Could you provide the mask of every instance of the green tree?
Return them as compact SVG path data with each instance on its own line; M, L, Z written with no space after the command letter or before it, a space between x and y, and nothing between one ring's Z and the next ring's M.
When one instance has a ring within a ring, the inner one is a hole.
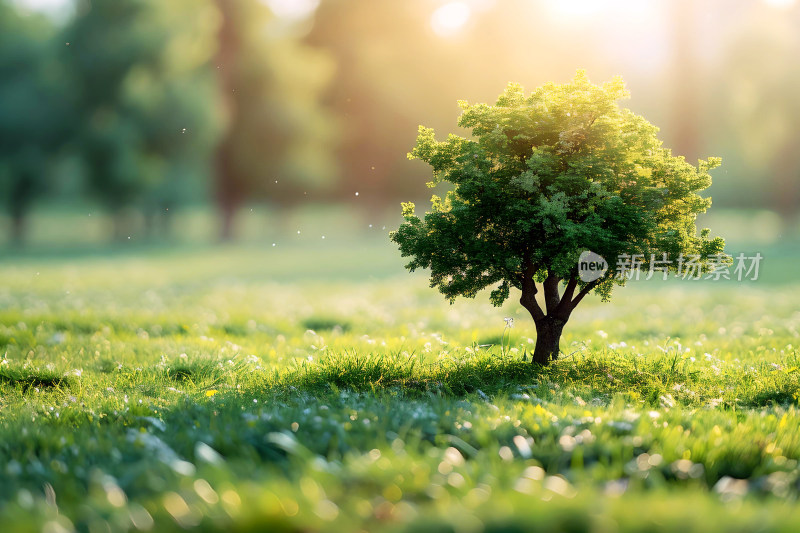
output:
M47 190L48 178L54 158L63 141L66 109L63 93L64 85L53 48L53 26L44 17L35 15L23 16L5 2L0 1L0 194L11 219L10 240L20 245L24 240L26 216L33 202Z
M94 0L90 9L78 14L64 30L65 62L71 70L74 100L73 140L75 150L82 160L88 189L115 217L114 235L118 239L130 234L131 222L126 215L131 208L139 208L150 213L179 201L199 180L184 179L191 175L202 176L203 156L215 139L213 108L207 104L215 97L213 79L206 68L213 54L214 10L210 2L137 0ZM193 10L194 17L185 17L188 10Z
M432 187L445 180L453 185L444 200L433 195L432 210L421 219L414 214L414 204L403 204L404 223L390 237L410 259L407 269L428 268L431 272L430 283L452 302L457 296L474 297L479 291L492 285L491 302L498 307L509 297L511 288L521 291L520 302L536 322L537 338L533 361L544 365L558 356L560 335L573 310L592 290L608 300L614 285L624 285L626 278L613 275L618 256L641 254L644 269L667 256L669 269L676 271L680 254L697 255L702 269L708 271L725 244L721 238L708 239L708 229L697 236L696 215L708 209L711 200L697 194L711 184L709 170L720 164L718 157L699 162L696 168L661 145L655 126L616 103L629 95L620 77L596 87L580 70L573 80L563 85L548 83L526 96L521 86L510 83L495 105L459 103L463 111L458 126L472 129L473 140L453 135L438 143L432 130L421 126L416 144L409 156L427 162L433 169ZM578 259L588 249L611 261L611 268L597 280L584 282L579 278ZM543 306L537 300L537 293L543 292Z

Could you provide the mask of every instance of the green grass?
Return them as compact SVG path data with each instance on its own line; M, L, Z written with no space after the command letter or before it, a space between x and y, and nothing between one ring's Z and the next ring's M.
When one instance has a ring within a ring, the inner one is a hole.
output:
M5 528L15 531L203 530L208 531L796 531L800 526L800 375L798 285L785 281L797 254L786 250L779 276L757 283L666 282L634 284L619 291L610 305L588 299L575 313L562 338L563 359L546 368L532 366L533 324L513 302L494 310L483 297L450 305L428 287L424 276L403 274L402 261L382 239L363 243L205 248L143 250L111 256L81 255L48 259L39 253L0 261L0 513ZM500 345L506 315L516 318L506 355Z

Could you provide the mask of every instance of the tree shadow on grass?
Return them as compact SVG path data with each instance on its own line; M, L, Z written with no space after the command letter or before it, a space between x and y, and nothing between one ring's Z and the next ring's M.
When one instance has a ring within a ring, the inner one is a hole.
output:
M290 395L300 389L312 393L343 389L359 392L376 392L389 389L401 390L409 396L423 396L433 393L459 397L479 392L488 395L526 391L548 397L556 389L578 395L608 398L618 393L651 406L674 402L694 407L702 407L719 394L720 387L725 387L730 397L718 403L723 408L755 408L796 403L798 386L796 378L775 376L753 388L740 387L742 381L735 373L719 377L708 375L712 370L693 367L668 356L645 357L605 353L559 360L547 366L533 364L514 357L485 353L462 359L443 359L430 363L424 363L416 357L399 354L362 355L345 352L302 363L272 377L266 387L274 392Z
M72 380L68 377L59 375L53 372L43 371L36 371L20 369L5 369L0 371L0 384L18 388L25 392L35 388L46 389L69 388L72 384Z
M270 388L282 391L305 390L311 392L334 389L345 389L357 392L366 392L392 388L401 389L412 395L417 394L423 395L432 392L461 396L479 391L489 394L495 394L519 385L532 383L542 376L544 368L517 359L494 357L480 357L463 361L444 360L426 364L416 358L397 354L391 355L362 355L343 353L333 354L312 363L302 363L281 374L270 384Z

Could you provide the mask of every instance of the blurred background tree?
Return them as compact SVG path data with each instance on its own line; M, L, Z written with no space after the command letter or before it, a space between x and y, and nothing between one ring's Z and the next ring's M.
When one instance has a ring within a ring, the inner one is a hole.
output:
M214 108L207 103L215 97L205 68L214 48L208 44L213 34L213 15L203 3L177 0L166 3L153 0L94 0L64 28L64 63L70 67L69 96L73 103L70 137L74 150L79 154L88 192L114 215L114 238L122 239L133 230L131 217L132 207L145 214L145 230L153 230L157 214L194 196L192 189L203 188L202 175L215 139L212 133ZM194 17L184 16L191 8Z
M220 106L224 115L224 131L216 150L215 187L217 201L222 217L221 236L224 241L232 237L235 212L247 201L268 201L275 206L289 208L317 193L331 190L338 175L338 168L332 152L336 131L334 116L320 106L320 94L332 74L332 65L326 53L303 45L283 28L264 2L257 0L216 0L221 18L215 62L221 94Z
M327 50L335 57L336 67L335 77L323 97L324 106L341 119L341 144L336 151L343 179L335 198L352 202L355 192L373 209L380 210L396 203L397 199L416 193L426 180L423 173L409 180L409 167L406 155L413 144L420 115L426 109L441 117L442 110L431 104L431 79L437 79L437 83L448 83L445 79L438 78L436 68L445 51L435 47L426 29L427 13L416 0L400 2L389 0L326 0L321 3L314 16L313 26L305 41L318 48Z
M733 207L760 207L774 210L779 214L783 223L783 232L788 233L795 229L800 215L800 151L798 144L800 133L800 62L788 59L800 57L800 18L780 12L759 12L751 8L748 12L750 23L738 29L726 44L723 58L717 70L716 84L720 89L718 103L714 106L715 116L719 119L714 126L713 136L721 141L734 162L731 185L720 192L721 200Z
M56 59L54 51L55 27L42 15L23 16L6 3L0 3L0 198L11 219L9 240L18 245L24 241L28 213L33 203L47 191L56 161L61 155L61 150L67 124L66 107L62 94L63 71Z

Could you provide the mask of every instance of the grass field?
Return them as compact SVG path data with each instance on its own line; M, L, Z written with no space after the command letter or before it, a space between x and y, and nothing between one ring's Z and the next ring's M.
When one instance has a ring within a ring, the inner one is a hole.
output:
M746 283L676 281L636 283L617 292L611 304L588 299L574 314L562 341L563 358L546 369L530 365L534 325L513 302L498 310L485 297L450 305L419 275L404 274L398 253L380 235L360 241L288 242L275 246L137 248L112 254L20 254L0 260L0 519L4 531L164 531L189 529L231 531L682 531L796 531L800 529L800 351L796 247L774 247L766 253L762 280ZM504 317L515 317L514 329L504 331Z

